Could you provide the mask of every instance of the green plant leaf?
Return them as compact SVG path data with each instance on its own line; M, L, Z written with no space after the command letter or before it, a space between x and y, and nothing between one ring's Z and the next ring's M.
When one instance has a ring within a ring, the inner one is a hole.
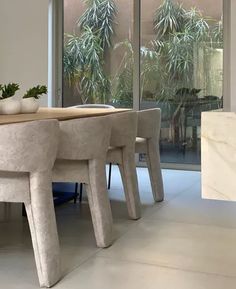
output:
M2 93L1 99L4 99L14 96L17 90L18 92L19 88L19 84L13 83L9 83L9 84L2 86L1 84L0 89Z
M44 85L41 86L39 85L36 86L31 88L27 91L23 97L24 99L27 98L32 98L39 99L42 94L46 94L47 92L47 87Z

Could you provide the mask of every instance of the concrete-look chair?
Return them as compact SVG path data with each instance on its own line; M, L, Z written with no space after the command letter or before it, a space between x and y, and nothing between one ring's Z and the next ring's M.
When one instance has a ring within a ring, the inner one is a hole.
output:
M100 108L111 109L115 109L115 107L111 105L103 104L80 104L82 105L78 105L67 107L70 108ZM79 201L82 202L83 185L84 184L80 183L80 188ZM78 184L78 183L75 184L74 203L76 203L77 198L78 194L77 192ZM111 163L110 166L110 171L109 176L111 173ZM110 181L110 178L109 179Z
M118 164L121 175L126 198L126 201L129 215L131 219L139 219L141 216L140 201L137 178L135 159L135 142L137 131L137 113L133 111L128 112L113 114L109 116L111 120L112 126L112 130L110 143L110 147L108 151L107 158L107 163Z
M159 141L161 122L161 110L157 108L158 109L151 109L140 111L138 113L138 128L136 141L135 148L136 153L146 153L146 159L149 172L150 180L154 199L157 203L163 201L164 197L164 193L162 176L160 163Z
M60 140L57 158L53 171L53 181L58 182L80 182L85 184L90 208L97 246L100 247L107 247L111 245L112 241L112 217L109 198L106 186L106 174L105 170L106 160L106 154L108 149L111 131L111 123L107 117L103 116L104 117L94 117L83 119L78 119L60 122Z
M58 121L54 120L46 120L42 121L29 122L18 124L0 125L0 202L23 202L25 205L31 234L39 281L41 287L49 287L55 284L61 278L60 265L60 253L52 194L52 184L51 172L56 158L58 143L59 132Z

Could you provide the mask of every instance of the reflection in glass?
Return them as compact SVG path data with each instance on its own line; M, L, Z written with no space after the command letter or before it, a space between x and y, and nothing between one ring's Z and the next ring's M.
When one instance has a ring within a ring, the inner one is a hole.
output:
M218 5L218 11L201 11L191 6L191 1L181 1L165 0L159 1L147 0L143 1L142 18L141 76L141 108L160 107L162 111L161 148L161 154L162 162L187 163L200 164L200 120L202 111L218 109L222 108L223 54L223 31L221 15L223 9ZM209 1L197 1L199 6ZM206 16L214 12L218 14L213 17ZM221 1L215 1L217 6Z
M202 111L213 110L222 108L223 98L222 94L223 70L223 49L222 0L141 0L141 70L140 81L141 85L140 108L160 107L162 111L161 142L161 158L164 163L179 163L200 164L200 124ZM93 0L89 1L77 0L64 0L64 73L63 106L68 106L87 103L100 103L109 104L119 107L133 107L133 73L134 61L133 40L133 25L139 25L133 22L133 0Z

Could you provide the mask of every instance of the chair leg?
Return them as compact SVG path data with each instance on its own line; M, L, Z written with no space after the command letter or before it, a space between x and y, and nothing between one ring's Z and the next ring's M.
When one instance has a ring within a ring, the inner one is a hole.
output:
M30 186L31 202L25 204L31 235L36 263L40 285L42 287L50 287L59 281L61 276L60 263L60 252L59 245L56 222L52 196L51 177L50 172L38 172L36 173L30 174Z
M75 191L74 200L74 204L76 204L78 196L78 183L75 183Z
M79 200L80 204L82 202L83 188L83 183L80 183L80 189Z
M130 218L136 220L140 218L141 216L141 209L140 198L139 193L137 176L135 160L135 153L126 152L126 149L123 149L122 152L123 156L122 157L123 160L122 164L118 164L121 175L125 194L126 198L127 207L129 215Z
M22 204L22 216L25 217L27 216L25 206L26 205Z
M155 202L162 202L164 199L164 192L162 175L160 163L160 156L159 147L158 143L151 141L153 140L148 140L147 143L147 163L152 190L153 195Z
M97 246L102 248L110 246L112 244L113 238L112 234L113 228L112 215L111 211L110 202L108 196L106 180L106 174L104 161L100 160L89 160L89 184L86 184L86 188L92 219L95 235Z
M110 190L111 186L111 179L112 167L112 163L110 163L109 166L108 180L108 190Z

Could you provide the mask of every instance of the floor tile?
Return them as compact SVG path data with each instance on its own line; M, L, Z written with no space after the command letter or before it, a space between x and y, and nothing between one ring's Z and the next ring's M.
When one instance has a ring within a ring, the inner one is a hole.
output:
M160 221L142 221L139 225L135 227L117 241L112 247L105 251L100 251L98 255L115 259L124 260L128 260L150 264L165 266L186 270L190 270L208 273L222 274L228 276L236 276L236 251L233 249L236 242L236 230L227 228L180 223L175 223Z
M10 223L8 222L17 221L17 222L20 221L20 222L22 221L21 217L22 213L22 205L17 203L1 203L0 201L0 223L5 222Z
M152 210L153 214L149 214L146 219L154 220L158 220L162 219L166 221L181 222L198 224L218 226L236 228L236 202L229 202L201 199L201 184L199 181L198 183L167 203L158 210Z
M235 289L236 279L232 278L227 278L215 275L209 275L158 267L144 264L140 264L132 262L127 262L96 257L91 259L80 267L64 278L55 288L58 289L64 289L68 288L73 289L92 289L90 288L99 289L144 289L142 288L151 289L220 289L224 288L231 289Z
M114 245L107 249L98 249L96 245L88 202L85 193L82 204L67 203L56 208L56 214L61 247L63 278L55 287L61 289L73 288L80 289L114 289L118 288L137 289L141 288L154 289L210 289L235 288L236 280L236 253L234 249L236 241L236 203L231 203L202 200L200 194L200 172L190 172L163 170L163 175L165 191L165 202L154 204L152 196L147 168L138 168L140 194L142 202L143 218L138 221L129 220L122 185L118 170L114 165L112 186L109 192L114 220ZM21 204L6 204L0 203L0 272L1 288L8 289L34 289L39 287L28 224L27 219L21 216Z
M1 283L0 288L9 289L34 289L39 288L38 278L36 271L36 266L34 261L33 250L20 250L0 251L0 277Z
M165 195L165 199L168 200L174 197L180 193L183 192L200 180L200 172L195 172L189 171L182 173L182 171L172 170L162 170L164 186ZM139 184L140 197L143 205L152 204L154 203L149 179L148 168L138 168L137 172ZM119 173L118 167L113 165L112 174L113 175L110 193L111 199L116 200L125 200L122 185L121 179Z
M28 248L32 245L30 236L29 231L28 223L26 219L24 220L22 219L21 221L13 222L14 221L8 222L0 222L0 251L3 250L17 248L27 249Z

